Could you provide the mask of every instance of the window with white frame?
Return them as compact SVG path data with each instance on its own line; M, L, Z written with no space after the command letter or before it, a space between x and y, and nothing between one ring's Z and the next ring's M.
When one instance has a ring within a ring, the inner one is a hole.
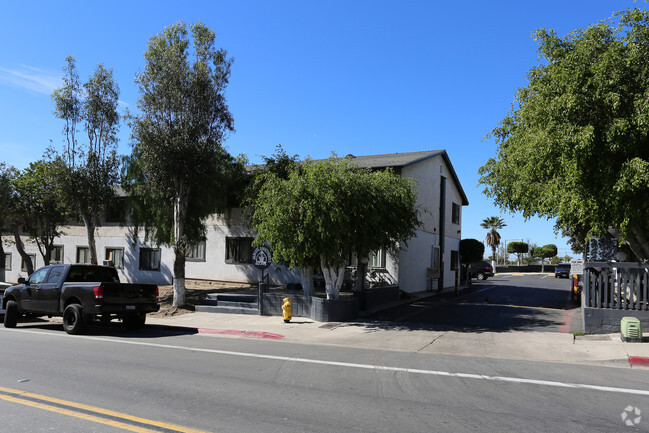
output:
M12 269L12 254L10 253L5 253L4 260L4 270L9 271L13 270Z
M77 246L76 255L76 263L83 264L88 264L91 262L90 259L90 252L89 247L85 246Z
M140 248L139 257L139 270L147 270L160 271L160 249L152 248Z
M368 254L368 262L367 266L370 268L386 268L386 254L385 249L382 248L378 250L373 251ZM358 266L358 256L356 253L352 253L348 261L348 266Z
M122 269L123 265L124 248L108 247L105 250L105 260L110 261L115 268Z
M54 245L53 248L50 253L50 264L62 264L64 259L63 250L63 246L61 245Z
M226 263L252 263L251 253L252 255L252 243L254 239L251 237L228 237L226 240Z
M386 255L385 250L382 248L378 250L370 252L368 256L368 268L385 268L386 264Z
M32 266L32 269L35 269L36 261L36 255L34 254L27 254L28 258L31 262ZM24 258L21 262L21 271L24 272L28 272L26 260Z
M187 256L186 257L187 261L206 261L206 245L205 241L201 241L201 242L191 248Z

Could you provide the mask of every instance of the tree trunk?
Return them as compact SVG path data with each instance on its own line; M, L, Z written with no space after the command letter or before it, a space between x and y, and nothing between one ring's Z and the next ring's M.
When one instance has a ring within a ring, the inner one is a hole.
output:
M174 200L174 252L175 256L174 263L174 285L173 306L177 308L184 306L186 301L185 296L186 291L185 282L185 274L186 248L184 234L184 224L186 219L189 194L188 188L185 187L184 181L180 180L176 186L176 196Z
M173 289L173 306L177 308L183 307L186 302L185 271L185 265L186 259L184 251L184 248L174 248L174 263L173 270L174 268Z
M18 252L25 264L27 271L28 276L34 272L34 266L29 255L25 252L23 243L20 237L19 229L20 223L16 222L12 222L11 226L13 232L16 245Z
M304 296L309 297L313 297L313 284L314 266L309 266L304 268L300 268L301 281L303 289Z
M96 247L95 234L96 220L93 216L83 212L82 216L86 229L90 259L90 263L94 265L98 265L98 261Z
M50 265L50 262L51 252L53 249L53 243L51 242L46 242L44 243L39 240L39 236L36 236L34 239L40 252L44 262L45 267L46 266Z
M339 299L339 294L344 278L345 267L344 263L340 265L330 263L323 257L321 257L321 267L324 275L326 287L327 299L331 299L335 300Z

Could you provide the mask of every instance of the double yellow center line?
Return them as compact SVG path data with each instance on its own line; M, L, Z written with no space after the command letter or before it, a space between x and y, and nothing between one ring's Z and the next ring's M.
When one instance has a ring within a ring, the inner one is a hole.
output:
M105 409L27 392L8 388L0 387L0 399L7 401L82 419L119 428L128 431L143 433L157 432L170 433L207 433L207 432L176 425L141 418Z

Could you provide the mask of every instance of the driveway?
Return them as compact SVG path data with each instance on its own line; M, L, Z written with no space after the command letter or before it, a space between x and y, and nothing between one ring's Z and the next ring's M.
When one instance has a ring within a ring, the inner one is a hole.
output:
M481 331L502 332L513 330L522 331L571 332L572 318L578 316L570 302L570 280L553 278L545 275L523 276L501 275L482 282L474 282L473 288L458 296L447 294L440 297L434 297L372 315L371 319L405 323L416 323L437 328L471 332Z

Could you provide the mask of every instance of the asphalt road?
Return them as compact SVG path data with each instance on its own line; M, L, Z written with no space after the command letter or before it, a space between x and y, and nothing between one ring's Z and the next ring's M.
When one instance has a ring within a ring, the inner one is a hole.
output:
M547 332L570 332L573 307L570 303L570 279L557 279L543 275L536 276L499 276L480 282L473 281L473 287L459 296L452 294L446 294L439 298L424 300L394 309L381 312L371 316L372 319L399 322L419 323L439 329L467 330L467 332L490 331L495 332L513 330L542 331Z
M621 413L631 405L634 424L628 431L649 431L649 387L645 370L447 356L432 354L369 350L334 346L300 345L283 342L227 338L168 331L153 327L131 334L118 326L93 327L88 336L69 336L57 325L38 323L0 330L0 345L2 349L2 373L0 377L0 432L56 432L181 431L244 432L464 432L545 431L597 432L627 431ZM635 414L635 408L642 412L639 420Z

